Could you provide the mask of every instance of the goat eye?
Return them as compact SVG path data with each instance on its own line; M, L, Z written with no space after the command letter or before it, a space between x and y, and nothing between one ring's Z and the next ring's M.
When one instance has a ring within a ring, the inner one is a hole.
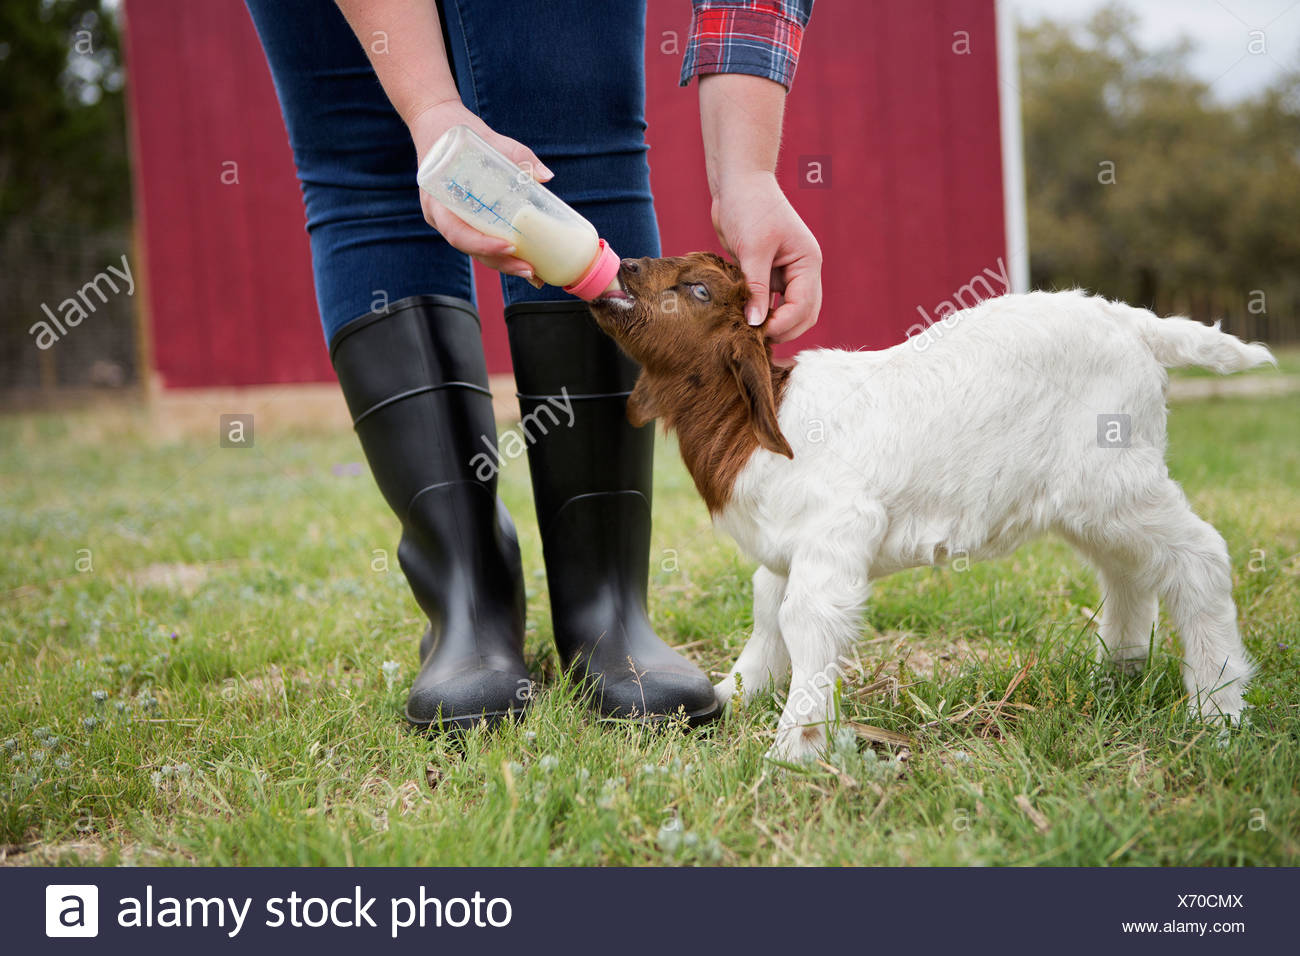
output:
M696 299L703 302L708 302L711 298L708 287L701 283L690 285L690 290Z

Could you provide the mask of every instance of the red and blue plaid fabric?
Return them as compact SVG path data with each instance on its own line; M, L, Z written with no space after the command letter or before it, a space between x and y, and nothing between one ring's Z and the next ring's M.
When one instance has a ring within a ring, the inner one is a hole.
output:
M741 73L767 77L789 88L793 80L804 30L811 15L813 0L694 0L692 25L681 74L681 85L686 86L692 77L715 73Z

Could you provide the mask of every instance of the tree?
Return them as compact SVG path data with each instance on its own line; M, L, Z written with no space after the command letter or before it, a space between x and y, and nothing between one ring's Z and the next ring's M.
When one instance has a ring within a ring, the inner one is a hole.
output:
M122 226L129 221L131 209L119 31L113 14L104 9L102 0L0 0L0 119L0 221L16 224L38 216L93 227Z
M1227 106L1214 100L1207 84L1191 75L1187 62L1191 48L1186 42L1158 52L1144 49L1134 40L1136 19L1125 7L1111 4L1081 26L1045 22L1023 28L1020 40L1032 283L1041 288L1080 286L1105 295L1203 319L1226 317L1231 328L1258 337L1293 338L1300 334L1300 239L1294 226L1300 222L1300 78L1282 74L1269 90L1245 102Z
M136 356L132 304L113 301L94 324L88 324L58 350L42 351L35 347L28 328L41 316L41 303L58 302L128 250L131 198L123 91L124 81L115 4L99 0L0 0L0 255L4 263L0 284L0 387L9 388L88 383L95 368L106 370L107 381L130 379Z

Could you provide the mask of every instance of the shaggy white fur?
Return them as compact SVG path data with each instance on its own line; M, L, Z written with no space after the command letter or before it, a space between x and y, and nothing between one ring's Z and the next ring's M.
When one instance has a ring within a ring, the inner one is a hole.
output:
M1227 547L1213 527L1195 515L1165 466L1167 367L1201 365L1225 374L1273 361L1268 349L1183 318L1167 318L1077 291L999 297L954 314L904 344L878 352L808 351L799 355L779 408L780 425L794 452L793 461L759 448L744 467L717 522L760 567L754 576L754 630L730 675L716 687L723 703L735 695L738 677L746 698L791 675L790 691L770 756L803 759L825 747L840 659L856 636L872 581L903 569L966 557L971 561L998 556L1049 530L1064 536L1097 568L1104 593L1098 652L1120 665L1135 666L1146 660L1160 597L1182 639L1184 680L1193 706L1209 719L1237 719L1252 666L1237 631Z

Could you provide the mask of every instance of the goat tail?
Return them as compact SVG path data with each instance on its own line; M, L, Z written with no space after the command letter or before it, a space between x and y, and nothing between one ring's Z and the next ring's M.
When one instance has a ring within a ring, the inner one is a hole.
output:
M1212 327L1184 317L1161 318L1147 310L1111 302L1111 314L1134 330L1145 343L1158 363L1167 368L1193 366L1208 368L1220 374L1228 374L1267 364L1277 365L1276 360L1266 345L1259 343L1245 343L1235 336L1221 331L1217 321Z

